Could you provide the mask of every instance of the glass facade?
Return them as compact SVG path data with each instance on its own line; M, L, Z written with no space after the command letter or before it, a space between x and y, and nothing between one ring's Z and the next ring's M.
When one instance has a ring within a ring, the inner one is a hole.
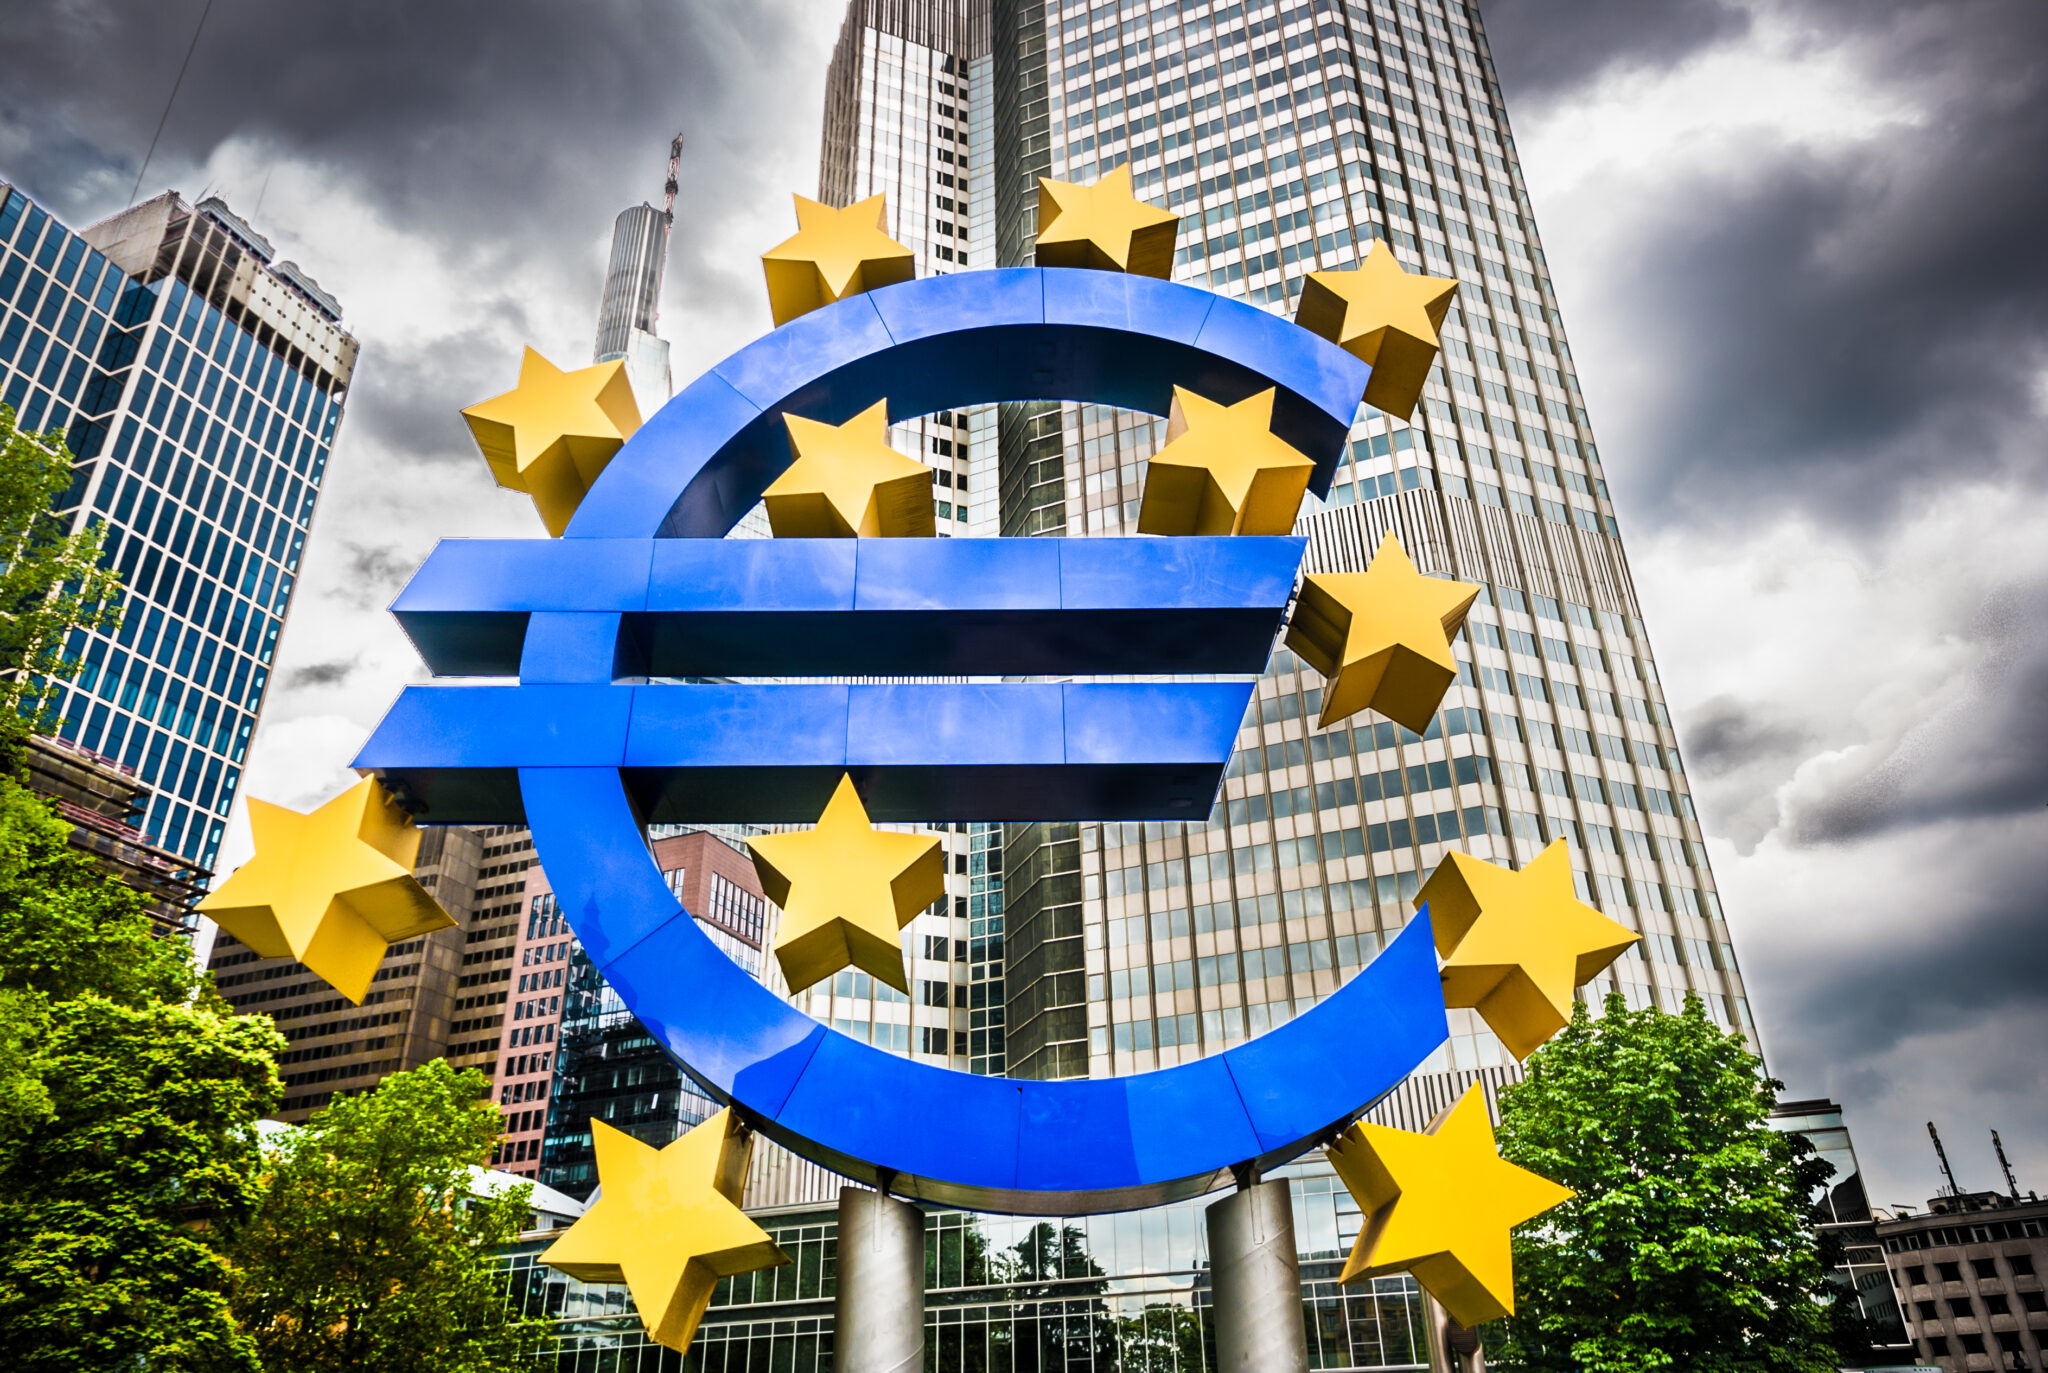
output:
M1721 1024L1749 1030L1749 1014L1651 654L1476 11L1464 4L1316 4L997 5L995 189L1003 261L1028 261L1039 175L1084 182L1128 164L1138 194L1182 216L1174 278L1290 316L1305 274L1354 264L1374 239L1388 243L1407 269L1460 280L1438 364L1412 423L1363 407L1327 500L1309 499L1301 519L1312 570L1359 570L1386 531L1396 532L1423 572L1480 583L1483 593L1455 647L1461 671L1439 714L1420 735L1368 716L1318 730L1322 680L1282 648L1261 680L1218 806L1206 824L1011 826L1006 834L1008 1071L1031 1077L1101 1076L1166 1066L1221 1049L1300 1014L1375 955L1412 915L1412 896L1449 847L1518 866L1560 837L1570 844L1581 896L1646 937L1588 991L1671 1008L1697 990ZM998 438L1003 533L1130 535L1161 420L1091 405L1006 405ZM1453 1011L1453 1037L1429 1071L1513 1068L1474 1012Z
M168 194L77 234L12 188L0 184L0 397L29 429L64 427L77 467L67 503L76 527L106 525L104 557L125 579L127 614L116 633L74 635L68 651L81 663L77 679L57 706L60 737L136 773L156 794L139 826L164 848L206 869L213 865L234 800L352 372L355 342L339 329L339 307L290 263L272 263L269 244L215 200L193 207Z
M1208 1266L1199 1201L1138 1213L1059 1220L932 1211L926 1243L926 1369L984 1372L1197 1373L1215 1366ZM554 1320L556 1334L540 1367L565 1373L732 1373L759 1368L818 1373L831 1370L836 1261L836 1211L756 1216L793 1262L786 1266L722 1281L687 1359L648 1341L623 1287L580 1284L535 1262L541 1243L520 1246L506 1257L514 1299L522 1310ZM1419 1291L1405 1275L1340 1290L1334 1280L1358 1227L1359 1215L1343 1187L1327 1175L1290 1177L1305 1289L1304 1317L1313 1369L1419 1369L1427 1366Z

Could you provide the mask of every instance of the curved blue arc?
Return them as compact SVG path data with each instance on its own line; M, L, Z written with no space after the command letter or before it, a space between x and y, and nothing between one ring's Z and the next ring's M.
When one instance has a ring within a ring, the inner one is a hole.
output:
M838 423L887 398L892 419L999 401L1040 399L1116 405L1166 415L1176 383L1223 402L1275 387L1273 430L1317 463L1310 489L1326 493L1371 369L1328 341L1262 310L1177 283L1105 271L1022 268L927 277L850 297L791 321L719 363L647 420L596 480L565 532L570 538L722 537L791 461L782 413Z
M1303 1152L1393 1088L1449 1035L1427 912L1344 987L1280 1029L1201 1061L1131 1077L1067 1082L1011 1081L944 1070L875 1050L802 1015L726 958L680 907L650 857L625 773L526 739L497 766L517 778L518 799L565 915L622 1001L695 1080L793 1152L847 1175L942 1204L1026 1214L1080 1214L1150 1205L1207 1191L1241 1163L1271 1166ZM783 412L839 423L886 397L893 418L1008 399L1074 400L1167 413L1175 383L1222 402L1275 388L1274 431L1317 462L1312 490L1326 491L1369 375L1363 363L1302 329L1252 307L1168 282L1104 272L1022 269L932 277L857 296L792 321L719 364L651 417L605 468L566 531L571 539L721 538L790 462ZM492 665L518 649L523 690L542 683L611 686L621 675L623 610L574 613L528 607L522 644L500 622L457 622L451 658ZM396 751L377 767L401 772L417 750L391 735Z
M617 771L603 768L522 768L520 782L539 857L590 956L653 1037L715 1098L736 1105L753 1125L799 1155L869 1183L886 1169L897 1194L948 1205L1021 1214L1082 1214L1157 1204L1208 1191L1247 1160L1269 1168L1296 1156L1390 1090L1448 1036L1427 911L1346 985L1292 1022L1234 1049L1177 1067L1120 1078L1049 1083L984 1077L937 1068L871 1048L802 1015L735 965L679 906L640 839L639 823Z

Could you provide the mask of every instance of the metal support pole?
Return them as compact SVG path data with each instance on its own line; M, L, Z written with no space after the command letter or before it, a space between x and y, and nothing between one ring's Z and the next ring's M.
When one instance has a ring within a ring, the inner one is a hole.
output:
M836 1327L833 1364L839 1373L921 1373L924 1364L925 1216L921 1208L879 1193L849 1186L840 1192L837 1251Z
M1303 1303L1289 1190L1285 1180L1250 1184L1205 1210L1212 1275L1218 1373L1305 1373L1308 1368Z
M1431 1373L1487 1373L1483 1350L1476 1333L1456 1324L1437 1300L1425 1292L1421 1298Z

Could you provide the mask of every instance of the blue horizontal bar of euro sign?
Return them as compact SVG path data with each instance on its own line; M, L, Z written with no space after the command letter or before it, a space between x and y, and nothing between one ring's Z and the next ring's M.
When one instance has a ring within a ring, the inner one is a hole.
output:
M852 775L876 821L1200 820L1210 812L1252 692L1251 682L1011 683L424 686L406 688L354 762L412 798L424 823L519 824L525 816L515 768L606 767L622 770L647 822L812 822L820 814L842 774Z
M1087 539L449 540L438 545L393 605L394 613L436 675L514 676L535 614L620 614L620 677L1056 676L1254 674L1263 670L1292 590L1306 540L1292 537Z
M1012 400L1072 401L1169 414L1176 384L1226 404L1273 388L1273 431L1315 462L1310 490L1327 493L1369 376L1370 367L1333 344L1265 311L1182 284L1125 274L1063 269L1016 268L940 275L861 293L796 318L729 357L671 399L630 438L592 486L566 531L570 539L669 536L711 539L729 533L791 460L784 414L839 424L884 399L892 421L940 411Z
M1375 960L1287 1025L1227 1052L1154 1072L1079 1081L1014 1081L953 1071L876 1049L811 1020L730 962L669 890L641 838L643 818L611 769L536 768L520 774L537 849L563 911L608 982L651 1036L711 1097L740 1107L752 1125L806 1159L868 1184L887 1174L894 1192L920 1201L1012 1214L1079 1215L1137 1208L1200 1195L1227 1180L1232 1167L1253 1161L1268 1169L1298 1156L1380 1099L1447 1037L1447 1026L1427 912L1417 917Z

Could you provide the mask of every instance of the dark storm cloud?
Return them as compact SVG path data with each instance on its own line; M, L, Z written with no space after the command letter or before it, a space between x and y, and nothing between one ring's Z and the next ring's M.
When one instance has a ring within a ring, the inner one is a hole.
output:
M712 214L750 187L755 156L775 125L758 100L792 40L786 9L773 5L706 5L650 0L478 0L425 4L404 0L325 0L281 5L249 0L216 0L157 154L160 164L197 164L229 137L256 138L292 155L342 169L396 222L479 252L501 252L505 271L550 275L568 248L579 258L594 233L590 209L658 194L666 137L679 128L690 134L688 200L695 212ZM43 3L9 0L0 50L0 122L20 129L11 169L27 187L73 213L117 210L150 138L204 0L135 5L102 0ZM683 234L670 270L687 290L737 288L737 276L694 270L692 236ZM261 183L226 189L237 206L251 206ZM727 188L715 199L689 193L706 183Z
M1789 505L1826 525L1869 531L1912 501L1965 480L2040 482L2042 442L2035 400L2048 353L2048 255L2039 250L2048 212L2048 179L2038 174L2048 143L2048 7L2022 0L1882 4L1856 0L1789 0L1779 11L1807 29L1814 52L1847 57L1900 99L1902 119L1876 136L1820 150L1781 143L1764 127L1737 163L1686 166L1682 193L1626 212L1648 215L1639 253L1614 263L1597 288L1645 323L1630 344L1647 354L1635 428L1620 435L1631 495L1657 520L1739 522ZM1525 75L1539 90L1550 77L1541 49L1524 54L1497 42L1494 52L1511 104Z
M1711 777L1737 770L1756 762L1780 756L1806 742L1806 732L1795 724L1763 718L1752 706L1726 694L1702 703L1691 712L1683 740L1692 772Z
M1790 838L1801 845L1828 844L1868 838L1902 828L1954 821L1975 822L2004 817L2020 817L2037 835L2036 855L2048 851L2048 696L2048 647L2041 630L2048 622L2048 585L2002 591L1985 607L1975 624L1958 628L1958 636L1980 651L1976 666L1951 702L1880 749L1871 761L1790 813Z
M1510 82L1511 110L1553 94L1581 89L1587 82L1613 71L1670 67L1704 46L1745 33L1751 23L1747 10L1726 0L1582 0L1570 4L1549 0L1483 0L1482 12L1490 47L1504 82Z
M344 547L345 576L334 593L363 608L376 608L387 604L410 577L418 564L417 557L409 557L395 544L369 545L350 541Z

